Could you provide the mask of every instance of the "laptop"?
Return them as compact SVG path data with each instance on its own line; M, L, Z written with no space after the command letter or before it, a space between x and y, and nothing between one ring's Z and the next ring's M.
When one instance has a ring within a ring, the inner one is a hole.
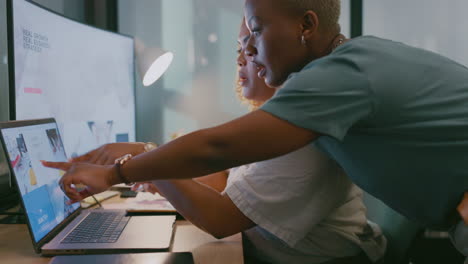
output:
M83 209L79 203L67 205L68 197L63 193L58 184L59 180L65 172L43 167L39 160L58 161L67 161L64 146L55 119L36 119L38 120L15 121L0 123L0 137L9 162L11 173L17 184L35 251L46 256L68 254L93 254L134 253L167 251L171 245L175 216L171 215L158 216L154 215L138 216L127 216L125 210Z

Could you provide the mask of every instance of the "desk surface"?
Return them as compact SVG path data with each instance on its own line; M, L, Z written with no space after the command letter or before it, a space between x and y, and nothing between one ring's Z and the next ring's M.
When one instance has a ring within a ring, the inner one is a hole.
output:
M172 252L191 251L196 263L215 263L236 264L243 263L243 255L242 250L241 235L239 234L226 238L218 240L193 225L187 221L177 221L176 224ZM41 264L49 263L50 258L41 257L34 252L31 241L28 229L26 225L0 225L0 262L7 264ZM113 198L110 200L114 201L120 198Z

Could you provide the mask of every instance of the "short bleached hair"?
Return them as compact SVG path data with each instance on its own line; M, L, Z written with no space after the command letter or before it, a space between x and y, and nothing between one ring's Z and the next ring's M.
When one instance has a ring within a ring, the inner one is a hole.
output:
M310 10L315 12L319 20L322 30L331 31L335 33L339 33L340 31L339 19L341 10L341 0L280 0L284 5L292 11L298 14L302 14Z

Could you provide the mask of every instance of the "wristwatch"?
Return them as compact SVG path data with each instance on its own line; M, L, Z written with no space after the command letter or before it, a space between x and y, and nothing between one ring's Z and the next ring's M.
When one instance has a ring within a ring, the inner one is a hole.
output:
M152 142L149 142L145 143L144 147L144 151L147 152L148 152L156 148L157 148L157 144Z
M117 175L120 181L128 185L133 185L134 183L127 180L121 173L121 166L124 164L133 157L131 154L126 154L116 159L114 162ZM147 152L148 152L156 148L157 148L157 144L156 144L152 142L148 142L144 144L144 151Z

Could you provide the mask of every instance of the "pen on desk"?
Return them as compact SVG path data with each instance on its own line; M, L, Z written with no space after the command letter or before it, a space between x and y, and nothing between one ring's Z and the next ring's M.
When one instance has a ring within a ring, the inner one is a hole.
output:
M102 205L94 195L92 195L92 197L101 209L102 208L104 207Z

